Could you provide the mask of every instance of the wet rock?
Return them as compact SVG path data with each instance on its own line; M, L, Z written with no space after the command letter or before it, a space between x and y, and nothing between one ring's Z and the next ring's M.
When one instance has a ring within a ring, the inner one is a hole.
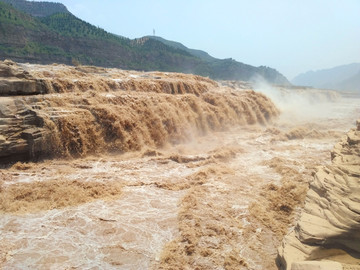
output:
M36 93L36 82L34 81L22 79L12 78L8 78L6 79L1 79L0 82L0 95L4 96L7 95L25 95L32 94Z
M341 257L341 263L353 264L356 265L360 264L360 160L360 131L353 129L335 146L331 154L332 164L328 166L324 166L318 169L310 186L302 213L293 231L284 238L282 245L279 249L277 261L279 268L288 270L293 269L343 269L333 264L326 267L321 264L315 264L317 268L304 267L308 264L300 261L312 260L313 261L327 259L325 260L336 261Z
M16 63L9 60L5 60L4 62L0 62L0 77L12 77L22 79L31 79L31 77L29 73L17 65Z
M0 100L0 163L5 163L18 160L27 160L35 157L36 152L43 152L47 144L43 144L43 140L44 136L48 131L43 128L43 119L34 111L26 103L22 98L18 98L2 97Z
M41 80L37 80L33 78L30 74L15 63L11 61L7 60L8 61L0 62L0 96L26 95L30 95L43 94L47 92L47 89L44 82Z

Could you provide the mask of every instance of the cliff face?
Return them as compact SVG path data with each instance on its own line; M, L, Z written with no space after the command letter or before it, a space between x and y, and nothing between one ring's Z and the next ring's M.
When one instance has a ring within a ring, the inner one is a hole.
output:
M282 245L279 249L278 258L279 269L360 269L360 147L360 120L358 120L356 129L349 131L342 141L335 146L331 154L332 164L319 168L309 189L306 200L304 209L294 229L283 241Z

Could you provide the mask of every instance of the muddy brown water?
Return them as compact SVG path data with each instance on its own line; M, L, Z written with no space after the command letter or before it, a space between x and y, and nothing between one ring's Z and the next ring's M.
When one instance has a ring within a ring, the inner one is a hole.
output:
M204 135L194 134L185 142L155 146L123 154L109 154L99 153L78 159L56 159L35 163L18 163L8 169L1 169L0 266L4 269L275 269L276 249L285 233L289 231L297 215L316 166L329 163L331 148L360 116L359 98L342 98L328 107L326 113L292 121L287 116L291 112L285 110L273 124L235 126L224 131L212 131Z

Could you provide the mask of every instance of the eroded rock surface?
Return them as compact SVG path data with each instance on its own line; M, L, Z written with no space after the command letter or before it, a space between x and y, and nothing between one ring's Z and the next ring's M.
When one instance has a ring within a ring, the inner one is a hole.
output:
M186 140L194 134L204 134L210 131L220 130L235 125L266 123L278 115L278 110L268 98L251 90L236 90L219 86L215 81L199 76L174 73L125 71L117 69L108 69L93 67L73 67L61 65L41 65L19 64L9 61L0 62L0 156L0 163L22 160L32 160L38 157L50 155L57 156L73 156L77 157L92 153L113 151L124 152L139 150L144 146L157 147Z
M360 120L358 120L356 129L351 130L347 134L334 148L331 154L332 161L331 165L319 168L309 189L306 200L304 209L294 229L290 234L286 236L279 250L278 261L280 269L306 269L304 268L298 268L302 261L329 261L337 262L342 264L343 269L360 269ZM316 269L326 269L324 268L313 268Z
M0 96L26 95L30 95L41 94L47 93L47 89L46 85L42 79L36 79L32 76L26 71L13 62L8 60L0 63Z
M7 161L24 160L35 158L36 154L40 152L46 152L47 146L44 140L49 131L44 128L44 123L43 118L41 118L35 110L34 110L20 98L15 98L1 97L0 102L0 162L3 160Z

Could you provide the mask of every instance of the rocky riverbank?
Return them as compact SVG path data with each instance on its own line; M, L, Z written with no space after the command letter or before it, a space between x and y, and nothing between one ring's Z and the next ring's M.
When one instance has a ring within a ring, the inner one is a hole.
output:
M307 195L304 209L293 231L286 236L279 250L278 257L279 268L288 270L311 269L360 269L360 147L360 120L358 120L356 129L349 131L343 139L336 145L331 153L332 165L320 167L314 177Z

